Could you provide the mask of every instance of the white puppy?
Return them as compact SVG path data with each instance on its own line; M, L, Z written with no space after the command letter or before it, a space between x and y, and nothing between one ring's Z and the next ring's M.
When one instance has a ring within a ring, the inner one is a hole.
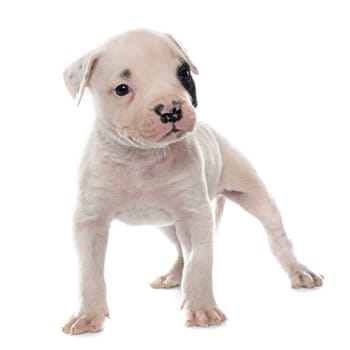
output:
M261 221L266 230L272 251L283 268L289 275L293 288L322 286L322 276L315 274L297 260L290 241L286 235L278 209L249 161L226 140L211 128L197 121L195 110L197 103L195 86L191 73L199 73L181 46L169 35L151 31L139 30L125 33L113 38L97 49L85 55L66 69L64 75L66 85L71 95L79 101L86 86L90 88L96 107L96 122L82 162L79 198L74 220L74 234L80 265L80 280L81 302L78 310L67 322L63 328L64 332L74 334L99 331L103 326L105 317L109 315L104 277L104 263L110 223L115 218L132 225L149 224L160 228L177 247L179 256L168 274L161 276L150 285L154 288L169 288L182 285L182 307L186 309L186 326L220 324L226 317L215 301L212 288L213 234L222 213L225 198L234 201Z

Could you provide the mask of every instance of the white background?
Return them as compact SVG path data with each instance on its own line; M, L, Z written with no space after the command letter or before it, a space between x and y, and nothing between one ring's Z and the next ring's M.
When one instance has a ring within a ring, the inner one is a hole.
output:
M3 1L0 6L0 90L1 94L0 155L1 162L0 201L1 209L0 232L0 348L5 349L35 348L60 349L165 349L291 349L300 348L349 349L350 284L349 279L349 175L350 11L348 1L179 1L34 1ZM172 33L185 45L201 73L196 79L199 103L198 116L223 132L252 160L280 206L287 230L301 259L326 277L324 288L312 291L291 291L287 277L270 255L261 225L234 205L227 205L220 233L216 238L214 275L216 300L231 319L219 328L200 329L183 327L184 315L179 310L179 290L153 290L146 284L170 266L174 257L173 247L155 230L147 227L132 228L115 223L111 230L106 273L111 317L100 334L71 337L59 332L64 320L75 310L77 290L75 257L71 236L71 219L74 208L78 164L93 121L91 102L87 94L78 110L64 87L62 73L66 65L113 34L135 27L155 28Z

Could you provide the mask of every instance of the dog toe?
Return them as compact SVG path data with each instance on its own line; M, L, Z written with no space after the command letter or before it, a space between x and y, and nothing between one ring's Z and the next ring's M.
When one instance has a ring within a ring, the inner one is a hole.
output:
M323 285L323 281L324 277L321 275L315 273L306 268L307 267L302 266L302 267L293 271L290 275L292 286L292 288L296 289L303 288L310 288L319 287Z
M98 316L93 316L89 317L83 314L78 314L78 316L72 316L66 323L62 328L62 331L67 334L76 335L88 332L96 333L102 330L105 317L104 315Z
M194 311L190 310L187 312L186 323L185 323L187 327L197 326L206 328L212 325L216 325L217 326L227 319L225 315L220 309L216 307L211 307L213 308L205 308Z
M150 283L150 286L155 289L167 289L175 287L179 285L181 281L181 279L173 274L168 274L168 275L157 277L154 281Z

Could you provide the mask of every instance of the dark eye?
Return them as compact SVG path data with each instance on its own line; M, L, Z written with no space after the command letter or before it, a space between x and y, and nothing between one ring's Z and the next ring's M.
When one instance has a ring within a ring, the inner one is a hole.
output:
M191 77L190 70L187 64L181 66L178 71L178 76L181 81L185 81L190 80Z
M122 84L118 85L115 89L115 93L119 96L123 96L127 95L130 91L129 86L125 84Z

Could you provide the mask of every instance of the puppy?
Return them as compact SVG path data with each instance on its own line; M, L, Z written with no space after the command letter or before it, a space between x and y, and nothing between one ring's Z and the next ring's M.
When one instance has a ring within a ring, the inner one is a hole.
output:
M168 273L158 278L150 285L154 288L169 288L181 285L182 293L181 305L186 311L186 326L198 326L219 325L227 318L215 301L212 288L213 234L222 214L225 198L233 201L260 220L266 230L272 252L289 276L293 288L321 286L323 277L311 271L297 260L292 245L285 232L279 211L253 167L229 142L210 127L196 120L197 99L195 84L191 73L198 74L197 69L179 43L171 35L145 30L135 30L116 36L95 50L88 53L68 67L64 73L65 84L71 95L79 102L86 86L90 88L96 107L96 122L81 165L80 189L74 220L74 235L80 266L80 284L81 302L77 312L69 319L63 328L64 333L76 334L101 330L105 319L109 314L106 298L106 287L104 279L104 263L110 223L115 219L133 225L149 224L157 227L177 246L178 258Z

